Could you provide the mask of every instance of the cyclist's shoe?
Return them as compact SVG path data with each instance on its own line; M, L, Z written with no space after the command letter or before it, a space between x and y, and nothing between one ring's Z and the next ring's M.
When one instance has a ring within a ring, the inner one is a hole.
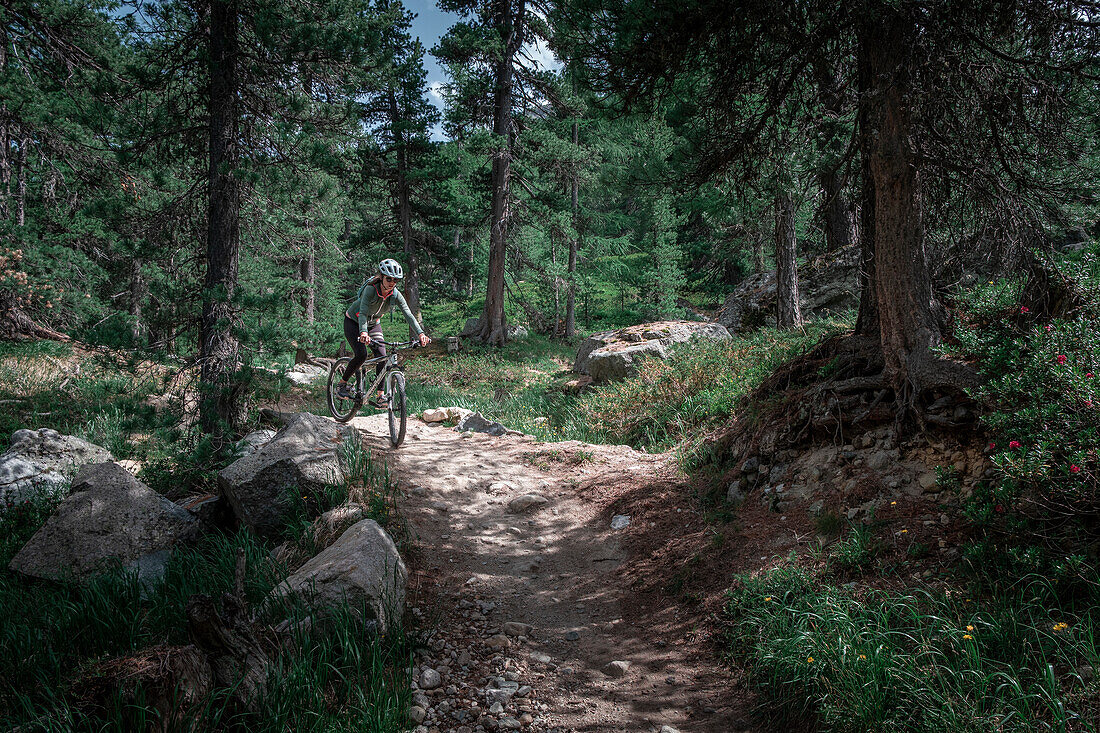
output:
M341 382L336 391L337 396L343 399L354 399L355 395L347 382Z
M381 409L387 409L389 406L388 401L383 395L377 395L368 401L368 404L376 408Z

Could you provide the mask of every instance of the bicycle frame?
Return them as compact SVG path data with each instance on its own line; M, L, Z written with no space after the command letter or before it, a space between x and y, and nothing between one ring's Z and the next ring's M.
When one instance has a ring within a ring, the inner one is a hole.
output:
M395 351L384 356L374 357L364 362L360 367L361 375L367 367L376 365L382 362L386 362L385 367L376 377L369 388L363 390L364 394L369 395L378 390L381 384L390 373L398 370L398 349L418 343L414 341L404 342L396 342L374 341L373 344L393 347ZM360 384L366 381L361 379Z

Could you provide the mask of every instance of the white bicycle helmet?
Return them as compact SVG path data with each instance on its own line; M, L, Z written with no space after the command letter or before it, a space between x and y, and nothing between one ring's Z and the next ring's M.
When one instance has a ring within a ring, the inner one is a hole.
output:
M379 263L378 270L380 274L399 280L404 278L403 270L400 264L396 261L392 259L385 259Z

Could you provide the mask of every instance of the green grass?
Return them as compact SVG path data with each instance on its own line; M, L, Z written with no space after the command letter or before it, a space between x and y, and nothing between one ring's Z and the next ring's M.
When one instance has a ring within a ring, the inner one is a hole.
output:
M956 733L996 731L1092 731L1100 724L1097 680L1079 672L1099 663L1095 632L1100 615L1095 599L1065 599L1047 578L1025 577L987 597L963 592L858 590L831 586L800 567L787 566L756 576L740 576L728 597L723 617L726 651L746 665L774 715L787 718L812 717L821 731L850 732L880 730Z
M455 406L474 410L509 427L546 440L575 440L604 444L627 444L646 451L665 451L730 417L745 397L777 366L827 336L849 327L846 319L814 322L803 331L767 329L725 342L701 340L673 347L669 361L645 360L634 378L593 388L577 395L567 393L560 387L575 375L571 371L577 345L553 342L538 336L497 349L472 345L457 354L411 361L407 368L409 409L413 413L440 406ZM323 384L314 386L314 409L327 412L323 399Z

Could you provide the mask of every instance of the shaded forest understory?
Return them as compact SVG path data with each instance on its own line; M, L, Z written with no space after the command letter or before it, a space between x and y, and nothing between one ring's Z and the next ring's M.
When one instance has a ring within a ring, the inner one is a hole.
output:
M1100 220L1097 143L1100 18L1094 2L867 1L766 3L699 0L439 0L454 23L430 49L413 32L414 9L397 0L95 2L7 0L0 4L0 446L14 445L16 431L49 428L94 442L161 497L174 501L223 493L216 474L235 460L267 408L328 415L325 392L294 365L344 352L343 310L385 257L402 263L401 293L436 344L407 358L410 409L465 407L543 441L622 445L661 455L666 473L619 493L590 486L600 511L634 516L617 593L639 620L648 611L730 667L730 698L745 709L745 727L843 731L1100 731L1097 645L1100 602ZM403 633L380 635L346 607L331 626L300 626L309 609L297 609L285 655L266 646L281 633L260 624L246 647L276 661L266 708L228 688L192 689L188 720L172 718L176 649L195 636L195 613L240 630L297 559L319 549L317 515L340 508L377 522L415 566L420 552L397 508L398 488L379 459L358 447L345 481L292 496L296 513L277 542L226 522L174 558L153 587L120 570L81 584L38 582L9 569L9 562L58 509L61 496L38 496L0 507L0 722L16 730L58 729L402 730L438 718L411 719L410 676L432 645L431 620L410 615ZM571 372L586 336L661 320L710 321L721 337L661 345L610 381ZM381 324L389 340L403 340L414 325L388 316ZM436 58L446 80L428 85L426 55ZM474 717L467 729L498 730L503 719Z

